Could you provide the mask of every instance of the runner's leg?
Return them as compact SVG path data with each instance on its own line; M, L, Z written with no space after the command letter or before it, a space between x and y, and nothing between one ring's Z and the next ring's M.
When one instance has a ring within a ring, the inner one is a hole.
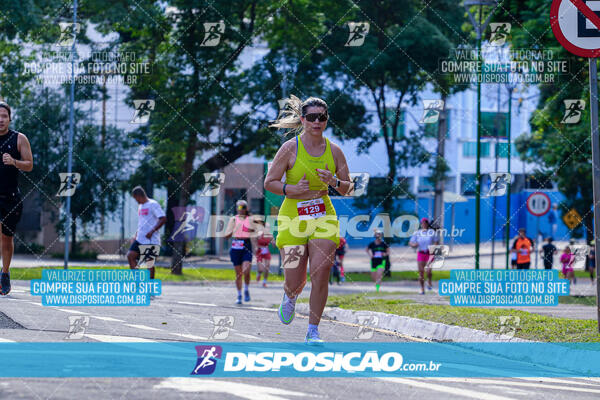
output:
M327 239L313 239L308 242L308 252L310 260L310 272L311 282L310 307L309 324L318 325L321 319L322 313L327 301L328 291L328 282L329 274L334 258L336 243Z
M8 273L14 251L14 244L13 237L2 234L2 273Z
M306 275L308 256L306 249L305 248L304 255L300 258L298 266L295 268L284 268L284 275L285 279L284 284L284 290L287 296L291 298L299 295L306 283ZM282 259L285 260L285 251L295 246L291 246L287 249L285 248L279 249L282 253Z
M418 261L419 282L419 283L421 287L421 292L424 293L425 289L424 268L425 270L426 261Z

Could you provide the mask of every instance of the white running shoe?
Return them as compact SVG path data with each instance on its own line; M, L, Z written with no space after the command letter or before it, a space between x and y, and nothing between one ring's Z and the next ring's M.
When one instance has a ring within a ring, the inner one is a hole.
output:
M309 345L323 345L324 342L320 337L318 330L314 329L312 330L308 330L308 331L305 338L305 343Z
M297 297L292 299L291 299L284 293L282 301L278 311L278 315L280 320L283 324L289 324L293 321L295 314L295 309L296 301Z

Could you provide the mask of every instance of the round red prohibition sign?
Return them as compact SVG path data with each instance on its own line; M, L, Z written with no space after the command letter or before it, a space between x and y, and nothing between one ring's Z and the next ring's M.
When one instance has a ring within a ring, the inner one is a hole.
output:
M592 10L591 5L595 7L596 2L591 2L587 0L553 0L550 12L550 21L552 30L559 43L568 51L578 56L590 58L600 57L600 10ZM595 3L589 5L586 3Z
M533 215L539 217L544 215L550 211L551 201L549 197L546 193L538 192L534 192L527 198L526 205L529 212Z

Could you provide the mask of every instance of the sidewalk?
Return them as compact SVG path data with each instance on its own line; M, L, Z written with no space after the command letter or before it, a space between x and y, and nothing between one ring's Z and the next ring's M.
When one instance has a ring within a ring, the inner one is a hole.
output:
M378 299L401 299L410 300L416 303L436 305L449 305L449 297L438 296L438 282L433 281L433 290L428 292L424 295L419 295L420 287L417 281L387 282L384 281L382 285L382 291L403 292L386 295L382 295L375 297ZM596 320L598 316L596 307L576 304L560 304L556 306L540 307L501 307L495 306L490 308L496 309L500 308L511 309L515 309L532 313L537 314L560 318ZM581 282L577 281L580 283L571 286L570 292L571 296L596 296L596 286L591 284L589 280Z
M475 269L474 253L475 249L474 244L455 244L450 251L443 266L443 270L458 269ZM416 250L407 246L392 246L390 251L392 271L417 271ZM364 248L355 246L349 248L344 259L344 268L346 272L370 272L370 260ZM184 262L184 268L231 268L231 263L227 254L216 256L189 257ZM26 267L63 266L63 260L49 257L39 258L35 256L17 254L13 257L12 266L22 268ZM111 254L98 255L98 261L71 261L70 265L86 267L99 266L128 265L125 255ZM480 265L483 270L492 267L491 256L492 246L491 242L481 243L480 250ZM494 269L504 269L506 265L506 249L502 242L495 242ZM559 252L555 257L555 269L559 264L559 253L569 242L554 242ZM170 267L170 260L166 257L159 257L156 265L162 267ZM276 269L279 265L279 254L272 254L271 267ZM535 269L535 255L532 255L531 269ZM538 268L543 268L541 255L538 260Z

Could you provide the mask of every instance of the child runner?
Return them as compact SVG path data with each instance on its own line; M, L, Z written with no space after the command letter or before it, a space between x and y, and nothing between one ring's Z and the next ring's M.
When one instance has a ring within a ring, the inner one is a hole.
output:
M574 258L573 254L572 254L569 245L563 251L563 253L560 258L560 261L562 265L562 274L574 284L576 284L576 280L574 276L574 271L572 265Z

